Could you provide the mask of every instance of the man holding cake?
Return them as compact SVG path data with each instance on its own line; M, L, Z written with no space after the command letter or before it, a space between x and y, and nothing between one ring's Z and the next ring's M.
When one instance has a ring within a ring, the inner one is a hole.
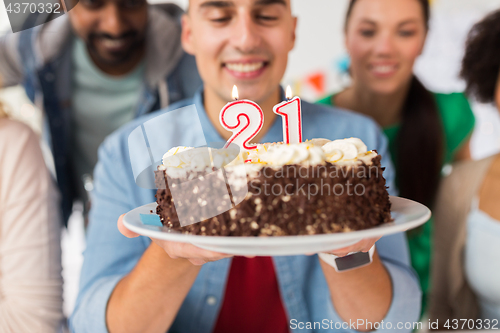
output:
M294 47L296 19L291 15L290 0L191 0L188 13L183 19L182 39L185 50L195 56L204 85L193 99L178 103L170 109L138 119L110 136L100 148L99 161L95 171L95 188L79 296L70 324L75 332L244 332L286 332L297 329L339 331L368 331L390 322L390 326L417 321L420 310L420 292L416 277L410 268L405 239L402 234L381 238L370 265L340 273L328 262L315 255L247 258L203 250L192 245L149 239L145 237L124 238L137 236L118 223L121 234L116 227L117 217L136 207L155 201L155 191L137 186L131 164L136 162L129 152L129 135L134 129L153 119L158 123L166 114L169 121L157 125L158 130L147 133L148 140L161 140L163 145L170 148L177 146L196 147L212 142L227 141L230 135L219 122L220 111L231 98L231 88L237 84L241 97L255 101L262 109L265 121L253 142L278 142L283 140L282 124L272 107L285 99L279 84L286 69L288 53ZM382 163L386 168L384 175L391 192L393 175L384 137L372 120L350 112L302 102L302 127L303 141L321 137L330 140L356 137L382 156ZM368 239L333 253L341 256L350 252L369 251L376 240ZM317 149L311 146L305 150ZM329 156L335 152L324 153Z

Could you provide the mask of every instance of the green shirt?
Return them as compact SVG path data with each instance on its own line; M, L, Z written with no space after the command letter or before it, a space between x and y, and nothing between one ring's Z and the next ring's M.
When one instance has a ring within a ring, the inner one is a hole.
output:
M452 162L455 158L456 154L467 140L473 131L475 123L475 117L468 101L464 94L460 93L445 94L433 93L436 101L443 126L444 132L444 164ZM433 220L431 219L419 229L415 232L407 233L412 265L419 277L423 294L422 307L422 314L426 308L430 277L430 271L432 248ZM400 128L400 124L396 124L383 128L389 142L389 149L393 161L395 165L397 160L396 143L397 136ZM334 94L318 101L319 104L334 105ZM396 185L398 177L396 173Z
M105 73L96 66L88 53L86 46L81 39L75 38L72 48L72 63L73 67L72 90L72 111L71 115L72 133L72 161L76 175L80 179L85 174L92 175L94 167L97 161L97 151L99 146L108 135L123 125L134 119L136 107L140 97L145 68L144 60L129 73L122 76L112 76ZM81 199L86 197L82 181L77 186Z

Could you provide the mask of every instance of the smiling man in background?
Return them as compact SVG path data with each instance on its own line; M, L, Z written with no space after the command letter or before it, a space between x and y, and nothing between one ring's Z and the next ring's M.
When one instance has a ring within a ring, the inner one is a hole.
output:
M172 103L192 96L201 83L193 57L182 51L180 39L180 7L169 4L151 6L144 0L80 0L69 13L51 21L49 14L36 14L28 17L26 24L48 21L42 25L0 38L0 83L4 86L23 84L28 96L45 114L44 135L52 149L58 184L61 191L64 221L70 216L74 199L88 200L84 182L91 182L93 169L97 161L97 149L107 135L136 117L167 106Z
M313 322L328 323L327 331L334 331L340 325L346 333L344 322L391 322L392 326L418 320L421 296L416 277L410 268L406 242L402 233L379 240L372 264L341 273L315 255L311 256L259 257L248 258L204 250L193 245L139 237L123 227L121 215L135 208L155 201L155 190L142 188L136 184L132 166L138 159L133 150L135 134L142 128L150 143L162 145L164 152L175 146L201 146L205 143L226 141L230 135L219 123L219 111L231 98L231 88L236 84L242 97L258 102L264 112L265 124L255 141L272 142L282 141L282 123L273 112L273 106L285 99L280 84L287 66L288 54L295 45L296 18L292 16L289 0L191 0L188 14L183 17L182 43L186 51L195 56L204 85L193 98L178 103L165 110L137 119L108 137L99 150L99 161L96 167L94 200L90 215L87 243L78 299L69 325L76 332L194 332L198 333L247 332L285 333ZM340 139L353 136L362 139L370 149L376 149L383 157L388 185L393 189L393 171L387 149L387 142L380 130L371 119L348 111L302 102L304 140L315 138ZM350 247L339 250L340 255L353 251L368 251L376 240L364 240ZM370 330L369 325L356 326L361 331Z

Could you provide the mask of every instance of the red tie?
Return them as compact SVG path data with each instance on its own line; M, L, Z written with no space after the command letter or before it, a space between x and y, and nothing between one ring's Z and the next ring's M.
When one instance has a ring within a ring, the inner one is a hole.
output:
M227 283L223 304L213 333L256 333L289 333L287 319L280 296L273 262L271 257L260 257L250 258L235 256L232 261Z

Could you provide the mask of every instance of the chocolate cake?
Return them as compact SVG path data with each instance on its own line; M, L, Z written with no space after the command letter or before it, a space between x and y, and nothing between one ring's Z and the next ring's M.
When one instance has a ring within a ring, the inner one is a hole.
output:
M333 140L317 139L293 145L279 143L258 145L258 148L248 153L232 155L228 149L219 150L182 147L174 148L165 154L162 165L158 167L155 176L157 188L157 213L165 227L188 234L222 236L268 236L305 235L344 232L369 228L391 221L389 198L382 173L381 156L374 151L368 151L360 139Z

